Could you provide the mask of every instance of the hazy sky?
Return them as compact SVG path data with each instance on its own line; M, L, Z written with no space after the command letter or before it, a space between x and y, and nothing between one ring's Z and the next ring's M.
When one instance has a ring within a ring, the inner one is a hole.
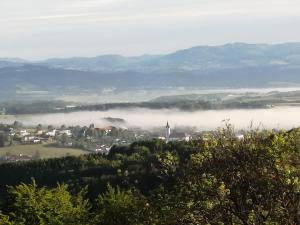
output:
M178 49L190 47L196 45L217 45L232 42L265 43L296 42L300 41L300 0L295 0L0 0L0 57L20 57L32 59L55 57L82 56L92 56L111 53L127 55L138 55L146 53L155 54L171 52Z

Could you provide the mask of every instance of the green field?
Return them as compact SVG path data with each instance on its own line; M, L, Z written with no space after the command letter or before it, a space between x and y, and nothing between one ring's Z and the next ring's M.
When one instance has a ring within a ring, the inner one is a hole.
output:
M87 151L79 150L81 149L68 148L64 148L48 147L42 144L36 144L34 145L17 145L6 147L0 148L0 157L4 156L8 153L12 155L22 154L27 155L35 155L38 150L39 153L41 158L50 158L63 157L69 155L76 156L84 154L87 154Z

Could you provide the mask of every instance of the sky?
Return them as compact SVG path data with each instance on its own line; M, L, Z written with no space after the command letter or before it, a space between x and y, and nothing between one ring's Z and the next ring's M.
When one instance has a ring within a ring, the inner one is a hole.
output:
M34 60L57 57L85 56L89 57L106 54L119 54L127 56L132 56L146 54L163 54L198 45L219 45L236 42L257 43L269 43L300 42L300 0L294 0L0 0L0 58L9 57L17 57Z

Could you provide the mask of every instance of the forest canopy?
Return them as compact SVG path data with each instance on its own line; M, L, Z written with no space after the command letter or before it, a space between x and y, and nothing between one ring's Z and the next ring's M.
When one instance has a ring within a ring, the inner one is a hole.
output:
M237 138L232 126L205 134L200 139L187 142L172 142L166 143L160 140L137 142L127 146L114 146L107 156L97 154L12 164L0 164L0 183L1 203L0 224L9 225L72 224L131 225L154 224L158 225L203 224L300 224L300 182L299 178L300 136L300 129L293 129L289 131L253 130L244 133L243 138Z

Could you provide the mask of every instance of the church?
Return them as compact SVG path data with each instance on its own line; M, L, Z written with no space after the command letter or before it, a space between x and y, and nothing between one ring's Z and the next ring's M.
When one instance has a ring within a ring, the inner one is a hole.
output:
M167 122L166 129L165 139L167 143L170 141L189 141L191 140L191 136L183 132L171 131L171 126L170 128L169 122Z

